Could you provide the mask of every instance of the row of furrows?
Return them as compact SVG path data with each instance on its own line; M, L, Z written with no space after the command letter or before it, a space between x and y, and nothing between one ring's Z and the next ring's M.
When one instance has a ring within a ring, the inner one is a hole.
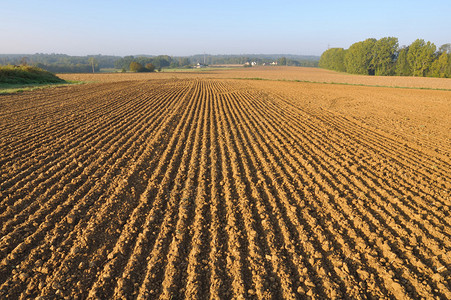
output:
M223 265L228 271L228 282L229 289L225 291L225 297L244 297L253 284L252 279L252 273L249 269L251 262L248 261L249 254L247 232L239 205L240 199L240 189L236 187L235 177L237 172L236 163L236 154L232 153L229 142L230 138L230 128L227 124L227 117L224 113L223 104L223 94L227 93L227 89L223 86L217 83L215 91L213 93L214 101L213 103L216 122L217 142L215 149L220 150L217 154L221 162L216 173L220 174L220 180L218 190L220 197L217 203L222 202L222 207L219 207L222 216L221 229L224 235L224 246L225 265Z
M399 174L388 179L392 180L396 180L396 185L400 186L398 189L399 197L406 193L410 200L417 200L409 203L405 202L406 206L414 205L418 202L419 192L423 194L422 196L431 199L436 196L437 191L446 193L446 190L439 186L430 193L429 192L417 189L412 183L418 184L418 182L423 182L424 185L430 185L430 181L426 181L420 177L414 177L414 180L409 180L401 175L403 175L403 166L397 166L389 157L387 158L377 160L381 155L376 152L373 152L361 147L353 147L357 142L346 144L341 141L342 137L338 136L333 144L320 145L330 153L334 153L338 155L350 157L354 156L360 159L355 163L345 161L345 164L351 165L351 169L358 171L362 168L367 174L368 172L374 176L369 181L373 186L370 188L374 189L376 185L381 183L388 184L387 176L381 176L375 173L375 166L380 165L380 161L384 162L386 169L387 171L397 169L401 170ZM331 131L326 127L334 121L330 120L326 123L320 124L314 128L301 129L301 131L306 132L321 139L325 133L321 132L321 128L327 128L323 131L327 133L328 139ZM297 121L293 128L296 130L303 127L302 121ZM429 209L430 203L423 201L426 204L420 209ZM443 219L443 214L438 211L437 220ZM298 116L293 116L293 120L298 119ZM390 161L393 165L385 163ZM347 149L348 154L342 149ZM364 155L361 154L363 151Z
M15 149L20 146L23 139L35 139L40 136L46 135L49 132L68 116L77 117L84 114L91 113L92 103L89 102L94 99L111 99L116 101L126 95L130 95L130 91L128 91L122 86L116 86L104 84L95 88L89 87L94 90L89 94L84 90L75 90L69 89L65 91L65 96L61 96L55 91L48 93L46 99L52 99L46 103L41 103L46 100L35 99L26 97L17 99L17 102L25 102L27 109L21 113L11 112L3 124L2 131L7 137L2 143L1 147L13 148ZM107 106L107 101L103 101L104 105ZM136 82L134 86L138 86Z
M174 282L165 279L169 273L176 277L177 269L185 267L181 261L183 253L179 253L180 249L185 252L189 246L187 231L193 219L194 209L193 205L196 189L196 175L199 170L195 167L198 163L202 131L200 116L205 109L205 104L202 97L204 83L200 83L198 92L194 96L195 106L190 114L190 118L184 125L184 136L187 141L178 147L179 164L172 164L170 172L166 173L155 200L160 202L166 198L169 202L163 216L158 217L158 211L153 210L148 216L147 221L152 222L152 220L159 217L161 226L156 227L151 223L146 224L145 230L141 236L131 260L124 273L121 282L115 290L115 297L119 298L131 293L137 293L145 297L154 297L158 294L171 291ZM174 183L172 187L166 185L170 182ZM131 283L136 282L136 289ZM187 147L184 152L182 147ZM131 273L135 275L130 278ZM161 188L166 188L166 191Z
M2 111L0 112L0 116L11 116L15 114L23 114L27 117L27 110L33 109L37 106L42 107L52 107L61 105L61 100L67 100L71 98L72 93L76 93L81 96L87 96L98 93L99 85L84 85L82 86L74 86L55 89L47 90L40 90L22 94L19 99L16 94L6 95L2 95ZM50 93L53 97L48 97ZM109 87L113 86L111 83ZM67 92L69 89L71 93ZM70 101L74 103L74 100Z
M310 253L312 245L307 236L303 236L304 232L293 226L297 221L290 220L296 212L296 206L289 201L301 202L300 194L284 192L283 186L289 185L291 181L280 183L281 178L290 174L283 174L276 164L281 158L274 157L273 148L266 145L268 143L256 125L251 123L251 117L246 117L242 110L235 108L238 124L242 124L241 128L253 128L249 131L241 129L243 137L247 140L248 146L244 156L249 158L246 164L251 169L248 173L251 182L257 183L255 195L261 194L257 207L260 215L269 216L270 229L277 230L280 239L279 244L280 258L285 260L281 264L291 266L293 278L289 278L290 289L286 293L285 297L296 297L296 293L301 294L312 291L312 287L317 286L315 293L323 297L331 297L337 293L337 285L327 277L316 276L314 266L309 260L309 256L322 255L318 253ZM319 280L325 281L323 284L324 288L319 288ZM245 98L241 95L238 95L241 104ZM298 242L304 243L304 248L298 247ZM319 267L319 272L325 273Z
M368 124L368 126L373 127L380 128L390 133L390 135L403 140L409 140L423 149L429 149L430 152L434 154L441 154L449 159L451 155L450 151L451 147L451 140L435 129L433 130L424 125L418 124L402 124L404 126L399 126L400 119L390 120L379 118L373 118L370 120L365 120L367 119L359 120L363 123ZM450 128L445 122L445 128Z
M165 265L164 272L161 272L161 278L155 277L154 285L161 285L161 293L160 297L164 299L175 298L181 298L184 294L184 287L188 288L191 286L186 286L188 267L193 262L189 260L189 254L191 250L198 241L193 240L194 234L195 219L203 216L194 216L200 206L201 196L205 191L203 190L202 177L204 176L205 166L201 166L202 161L202 155L206 150L206 137L209 133L207 129L206 117L208 106L205 97L206 83L204 80L201 85L200 91L198 98L200 105L196 112L197 114L191 125L194 132L193 140L194 145L190 159L179 204L178 213L173 229L175 230L173 238L169 238L168 251L165 253L167 258ZM145 291L145 287L141 286L140 292Z
M293 199L294 197L295 203L302 203L302 199L298 198L298 196L295 189L294 189L284 182L283 181L281 185L276 178L272 178L270 182L278 187L276 189L280 194L285 188L286 190L287 196L281 197L274 197L274 199ZM334 284L329 283L325 283L325 290L330 292L332 295L338 291L329 288ZM296 204L294 207L287 203L285 210L288 214L292 211L297 211ZM284 176L289 178L289 179L293 180L292 174L296 174L296 171L300 171L296 168L289 170L295 173L287 172ZM280 157L268 162L270 165L274 165L274 161L280 161L280 159L287 156L282 154ZM304 183L301 182L296 188L302 190ZM323 254L321 252L317 252L313 257L318 256L321 258ZM318 217L314 213L314 216L309 218L313 221ZM270 175L274 173L273 169L266 173ZM315 228L316 230L316 225L312 224L310 229ZM284 166L287 164L282 162L281 161L281 165ZM273 147L272 151L276 150L277 147ZM318 272L320 272L321 268L319 268ZM304 208L303 204L301 207ZM318 248L321 250L321 247ZM347 289L344 291L347 292ZM288 189L286 186L288 185ZM320 241L323 239L319 239ZM268 156L271 157L271 155ZM296 221L293 222L296 223Z
M158 264L164 263L164 256L148 255L154 251L160 251L167 248L167 244L174 231L172 227L178 212L184 181L189 164L189 160L193 152L193 132L192 123L197 117L200 102L198 96L200 91L198 83L195 91L192 95L190 101L171 138L168 149L162 156L161 162L153 172L153 176L149 178L146 192L142 196L150 205L139 205L130 216L126 229L122 233L111 253L109 261L103 267L99 277L89 290L89 296L111 297L113 293L117 299L122 295L136 294L140 284L145 281L147 272L144 267L151 268L151 259L159 259ZM149 289L149 293L153 290Z
M218 112L217 95L220 90L216 81L211 81L206 93L207 100L209 104L209 153L209 158L205 164L209 167L210 175L208 179L209 183L210 194L206 196L210 201L206 220L204 220L204 225L208 231L208 235L203 240L205 244L203 251L198 259L199 263L203 263L204 270L194 271L193 276L198 276L199 285L192 284L194 290L190 292L187 287L186 298L204 298L217 299L226 297L231 289L231 275L225 267L227 263L227 249L228 237L225 226L226 222L226 207L223 200L225 195L222 187L225 178L222 176L224 159L221 155L219 142L220 138L219 126L218 126L220 118Z
M278 118L275 118L276 121L274 122L280 122L280 116L276 117ZM326 168L322 168L318 170L325 172L323 170L327 169ZM273 137L268 138L271 140L274 140ZM278 136L280 137L280 135L278 132ZM270 126L266 127L264 128L270 128L268 127ZM257 114L253 114L251 115L255 115ZM276 128L278 127L274 127L272 128ZM259 111L261 111L260 109Z
M300 275L292 275L301 273L305 276L306 269L299 262L299 256L296 264L288 263L292 270L286 269L285 265L288 261L281 259L285 255L281 255L283 242L274 243L280 232L273 233L271 214L274 206L266 211L261 204L265 201L260 197L268 198L268 192L261 191L256 188L254 181L247 181L243 179L247 177L252 177L249 167L249 161L239 161L239 157L246 156L246 150L241 145L235 126L242 123L233 118L228 123L221 126L228 129L231 128L235 135L227 141L232 144L232 148L235 153L233 161L239 164L232 167L236 173L226 177L234 176L236 178L245 177L238 181L238 186L232 185L231 188L236 190L242 189L239 193L240 198L238 206L246 217L244 220L246 230L242 233L250 238L248 250L244 252L244 256L256 257L261 252L257 260L253 260L250 266L252 274L255 276L255 289L243 290L243 284L241 281L237 286L236 295L247 295L256 293L260 297L283 296L288 298L296 296L294 292L299 292L299 287L295 288L292 284L297 284ZM259 242L255 239L256 233L266 232L268 236L260 236L264 241ZM230 269L241 269L244 274L247 268L239 264L240 260L238 260L238 266ZM227 227L229 234L232 234L236 227L236 223L229 227ZM260 216L266 216L267 219L261 221L261 228L255 220L260 220ZM232 111L230 108L222 115L230 117ZM259 264L270 266L265 271ZM235 103L242 100L232 99L231 101ZM240 203L251 201L250 205ZM238 280L240 276L236 276L233 280ZM289 238L285 243L290 243ZM262 255L265 251L269 254ZM265 232L259 229L264 228ZM257 208L257 213L255 210L255 205ZM259 269L263 271L257 273ZM308 284L312 285L314 283L310 282ZM281 289L277 288L281 284ZM282 231L286 228L283 226ZM249 236L246 231L250 232Z
M175 217L172 223L172 229L166 223L158 236L163 241L155 242L150 254L145 277L141 285L139 292L141 296L179 297L183 296L188 297L199 295L201 289L200 284L207 288L209 277L213 276L211 271L199 280L194 279L201 275L195 271L204 268L209 264L205 260L193 259L204 248L212 251L207 237L200 242L196 239L203 231L201 223L205 224L204 216L206 208L205 200L211 197L206 197L206 180L212 173L207 171L207 151L213 147L208 144L208 115L214 109L207 106L207 108L202 107L191 125L194 135L189 140L194 140L193 153L189 158L188 173L182 176L184 186L181 193L178 205L178 214L167 212L167 215ZM226 205L228 224L233 224L228 228L235 231L243 231L241 236L229 237L225 239L234 243L228 245L237 263L232 268L237 277L232 276L234 281L238 280L239 284L231 284L238 290L238 294L245 295L251 290L250 284L247 289L245 284L252 275L251 269L256 270L260 268L258 260L246 262L248 255L247 246L246 230L241 229L252 220L243 220L233 206L240 205L239 196L244 196L236 185L223 182L225 197L230 200ZM228 155L232 150L227 148L225 139L221 139L221 160L225 162L231 159ZM231 173L222 177L227 180L233 176L233 167L231 171L230 163L222 166L220 170ZM214 92L199 96L201 101L209 103ZM120 297L127 294L122 292L124 288L120 283L114 297ZM250 244L255 248L251 248L250 254L254 256L257 249L254 242ZM222 129L226 126L225 116L221 114ZM210 294L220 294L226 291L211 290ZM129 285L128 293L133 295L133 287ZM174 232L173 237L167 237L170 229ZM224 132L219 128L219 136L224 136ZM131 269L132 274L139 274L136 269ZM214 265L212 269L220 269L220 265ZM207 90L214 90L213 87L203 87ZM139 280L128 279L139 284ZM137 252L149 253L138 249ZM258 274L257 278L261 278L262 274ZM220 111L215 107L216 114ZM141 265L136 263L136 268ZM202 248L202 242L206 245ZM123 277L127 278L126 272ZM228 258L227 262L233 259ZM232 159L236 159L236 154Z
M174 182L172 179L180 163L180 156L190 152L189 145L189 140L187 136L188 126L193 117L193 112L198 104L194 101L198 91L198 86L196 85L195 90L190 97L188 105L184 109L184 113L181 119L178 120L176 129L171 134L169 145L160 158L156 158L160 161L147 181L147 187L140 197L140 202L130 214L125 226L119 238L115 239L116 242L111 244L112 251L108 254L108 258L103 266L100 270L96 280L88 283L90 287L89 291L89 295L100 295L103 297L108 297L114 292L116 283L120 291L127 294L129 289L134 290L135 276L142 276L142 273L131 272L128 268L135 267L136 260L136 256L140 257L144 254L139 252L140 246L142 245L144 234L149 234L149 230L155 221L154 231L158 229L159 214L167 212L169 207L174 206L176 199L167 199L168 190L173 186ZM159 194L160 197L155 199L155 194ZM153 213L149 216L149 210ZM138 266L143 266L139 262ZM160 184L156 183L161 180ZM133 251L137 248L137 252Z
M152 108L146 107L147 97L131 97L132 100L111 103L107 106L111 107L111 117L103 121L99 120L94 115L91 120L75 126L82 126L83 129L73 134L69 135L67 131L68 123L75 124L71 119L54 130L58 134L57 141L53 143L53 139L48 141L36 140L26 143L37 149L41 148L45 148L47 152L40 155L40 160L32 158L34 153L30 152L25 153L19 158L11 158L9 162L10 166L20 165L18 169L14 168L6 169L11 174L9 180L3 176L4 180L0 185L3 197L6 201L1 203L2 209L5 209L22 197L26 195L30 195L30 182L37 183L43 183L50 178L52 174L58 173L62 176L61 171L67 168L75 158L68 159L68 155L73 154L74 149L81 146L91 153L95 153L95 148L100 146L109 147L109 144L123 137L119 134L125 131L128 126L137 120L145 120L149 121L152 113L161 109L167 109L163 100L165 96L172 92L167 91L159 101L155 103L156 106ZM101 107L95 107L95 111L101 111L105 108L102 102L110 102L104 100L96 105ZM32 146L41 143L47 146ZM26 163L19 163L22 159ZM109 137L110 134L115 136L113 138ZM136 110L135 115L132 109Z
M96 169L106 167L100 183L95 181L95 177L80 185L78 192L71 193L67 199L60 197L62 203L57 210L64 208L64 212L56 212L47 216L40 226L38 230L13 250L3 262L7 266L18 260L21 253L25 250L23 245L28 243L28 248L33 247L33 239L39 241L44 236L49 238L44 244L33 249L34 258L46 255L50 256L63 255L57 251L42 251L62 244L67 248L73 249L74 239L80 238L80 231L87 230L95 219L98 223L107 221L109 213L114 216L114 212L121 208L124 212L120 214L123 218L127 218L126 209L130 209L139 202L125 192L125 188L134 189L140 190L141 180L138 175L150 175L148 168L152 166L149 157L155 157L166 148L166 138L171 132L171 128L177 122L179 110L183 108L183 103L180 99L181 90L174 89L174 93L170 96L159 99L169 107L172 111L160 110L160 115L155 116L157 120L153 126L142 120L128 129L132 134L115 147L115 153L120 153L120 157L113 155L109 161L93 161L88 168ZM22 262L23 266L32 264L34 259L30 258ZM112 204L124 199L129 201L118 206ZM47 256L48 264L59 263ZM140 142L140 134L148 138ZM69 227L74 229L70 234L66 231ZM33 222L33 216L29 222L38 224L37 220ZM54 239L62 239L63 235L66 240L60 241ZM63 229L66 234L59 234ZM102 230L99 226L96 230ZM147 113L152 113L146 109ZM149 99L145 99L150 103Z
M84 237L84 241L82 243L90 240L90 237L96 237L103 232L104 227L108 228L108 233L107 236L113 235L120 232L121 225L128 222L129 214L137 206L130 206L128 210L124 211L120 211L119 228L109 228L110 221L98 217L94 222L90 222L90 228L87 229L83 228L84 233L79 235ZM131 180L138 180L143 176L145 180L140 184L146 185L145 179L153 175L152 170L157 164L162 164L158 160L159 152L154 152L152 144L147 144L145 151L148 155L141 160L146 163L147 167L143 167L144 172L136 173L134 179L131 176ZM117 204L123 205L122 202L126 200L130 201L129 197L132 196L136 200L135 204L139 206L142 197L135 196L134 193L133 187L131 187L131 195L128 195L126 189L130 189L130 187L125 186L120 188L122 196L118 197L114 197L106 207L105 210L105 215L111 209L116 209ZM162 131L157 134L161 136L160 142L164 142L161 146L161 153L166 150L166 146L168 135L172 133L172 130L166 130L165 135L161 135ZM71 257L68 259L69 263L73 263L76 259L83 261L83 257L77 256L79 257ZM110 237L103 241L96 241L102 243L106 241L109 243L113 243L115 239ZM113 245L107 244L103 248L108 249ZM174 118L174 127L176 126L177 118ZM88 284L89 285L93 283L89 281L82 285ZM101 256L97 259L101 261L104 257ZM139 195L142 191L135 191ZM151 161L148 163L145 161L147 160ZM88 245L88 247L93 247L92 245ZM180 102L180 99L176 100ZM111 216L112 212L109 213Z
M352 126L352 133L354 137L365 142L364 147L370 147L374 149L379 149L381 154L387 153L393 155L393 159L396 163L401 164L406 168L410 169L415 173L421 176L425 176L429 179L433 179L438 175L443 177L444 181L451 179L451 177L448 172L449 168L449 161L445 157L441 158L439 156L435 157L425 153L413 146L409 146L405 143L398 141L393 138L377 132L369 126L364 126L351 121L345 117L326 113L322 113L321 117L324 122L333 121L335 128L341 131L345 131L348 125Z
M395 243L390 245L386 242L382 251L376 252L377 256L360 257L360 265L350 257L361 244L367 250L374 245L361 229L361 225L356 222L351 223L343 230L341 223L347 219L354 219L355 207L351 205L351 209L342 206L345 203L329 204L329 200L336 196L338 185L330 184L333 177L328 178L329 182L323 178L325 167L318 167L312 172L308 160L301 160L305 167L305 172L311 176L303 176L302 180L292 175L300 166L298 160L283 162L285 157L289 157L290 149L279 143L279 148L265 146L264 137L269 138L261 128L259 143L253 142L242 129L244 122L251 133L266 119L261 116L254 124L246 122L252 105L242 113L241 118L234 116L233 110L239 111L238 107L230 108L239 102L242 106L244 95L229 98L229 109L224 109L225 104L221 102L223 120L219 130L225 138L223 160L229 162L225 167L224 183L225 197L230 203L227 223L232 225L227 227L228 251L231 255L227 260L231 274L232 286L234 294L243 296L255 294L262 298L282 295L287 298L296 297L296 293L302 293L315 287L315 294L332 297L340 293L364 293L365 288L355 289L357 283L372 284L373 293L377 295L385 295L389 289L396 296L409 293L413 295L424 294L424 290L415 291L413 287L421 283L415 276L404 275L407 279L400 276L399 269L387 267L389 261L393 264L393 256L398 254ZM296 206L304 200L289 192L303 189L314 210L306 213L304 220L293 216L293 211L300 211ZM317 218L324 215L323 206L329 207L336 222L327 224ZM308 238L302 241L304 248L299 249L291 241L296 240L303 235L311 235L311 230L318 236L312 241ZM431 282L430 278L424 278L428 285L437 288L433 291L438 295L446 295L447 292L440 283ZM379 225L381 218L368 217L361 211L363 220L370 223L369 230L375 232L374 222ZM349 181L354 197L358 197L365 187ZM329 245L335 245L342 252L330 259L327 257ZM317 191L323 188L330 194L324 199L325 203L319 206L315 198L325 196ZM180 295L181 291L165 289L163 296ZM277 159L271 160L260 166L268 157L273 157L278 154ZM263 189L256 188L255 182L263 182ZM335 238L334 234L337 229L341 231L342 236ZM233 213L233 206L240 208L240 214ZM267 123L267 128L277 128L274 123ZM254 144L261 144L265 152L256 148ZM346 175L360 175L348 169ZM384 237L388 241L394 241L393 236L388 235ZM187 295L194 295L191 289L186 289ZM410 265L408 271L419 271ZM280 142L274 135L269 140ZM402 283L406 290L396 288L401 286L398 282ZM280 178L285 178L282 184L277 184ZM171 281L173 273L166 271ZM382 257L382 264L377 261L377 257ZM263 233L260 239L255 238L259 233ZM234 231L241 231L238 235L233 235ZM407 259L416 259L411 254ZM285 165L291 166L291 170L287 170ZM395 261L399 266L402 259ZM294 137L292 133L284 138ZM276 166L277 172L269 166ZM310 190L305 189L305 185L310 186ZM276 151L283 148L285 152ZM280 115L276 120L280 123ZM233 198L240 199L236 203ZM277 275L272 276L275 269ZM421 264L421 259L415 260ZM314 254L308 253L313 250Z
M84 121L80 123L76 120L69 118L65 120L60 124L51 130L56 134L49 137L44 135L40 138L34 138L30 140L21 142L22 147L29 148L22 153L17 153L13 150L8 151L9 156L5 168L7 174L3 174L3 182L0 187L4 194L14 192L17 198L20 194L10 187L17 188L23 186L19 182L27 182L34 181L37 174L44 174L49 166L49 162L58 163L57 158L65 156L83 141L90 142L94 139L98 139L103 137L103 133L108 130L115 130L119 126L115 123L121 123L120 114L128 114L126 105L120 101L112 102L110 108L117 111L118 115L114 123L109 122L101 123L95 115L90 122ZM96 111L104 110L104 107L95 107ZM79 127L78 132L72 132L74 127ZM120 103L125 105L125 107L121 107ZM12 189L10 192L8 188Z
M412 182L395 173L396 184L379 180L377 170L372 169L374 162L383 159L394 168L408 168L419 161L402 162L391 158L397 153L386 139L390 151L376 152L377 135L365 139L358 126L340 127L337 119L314 111L299 111L280 104L280 99L260 97L259 93L244 90L241 85L211 80L194 82L194 90L187 92L187 82L172 86L177 92L167 96L174 112L167 116L160 110L151 128L123 127L136 133L127 137L129 141L145 136L138 145L126 143L120 149L131 148L108 161L96 160L89 165L112 165L117 171L108 173L115 184L92 185L89 180L77 182L62 195L69 198L59 207L47 207L48 218L31 217L27 222L42 223L34 235L22 229L24 241L15 247L2 262L0 294L24 292L23 296L75 295L105 298L137 297L152 298L197 298L246 297L295 299L303 294L325 298L347 295L351 297L372 296L382 297L392 293L394 297L450 297L442 279L433 278L434 269L450 262L439 254L449 245L449 223L427 207L424 199L436 194L421 191L411 194ZM433 216L428 221L409 218L411 213L422 209ZM420 198L416 204L402 197L404 191ZM32 269L31 281L20 276ZM355 136L364 141L364 147L359 146ZM115 164L118 159L131 160L127 163ZM12 238L1 239L8 245ZM360 153L369 160L361 161ZM440 203L448 205L443 198Z
M115 115L119 116L118 111L129 112L132 105L136 103L136 99L140 99L148 93L155 94L156 91L151 90L146 93L142 92L138 94L132 89L126 92L115 90L109 92L107 85L106 90L102 89L98 94L86 99L71 108L63 107L49 117L40 117L45 125L39 123L35 121L31 122L22 119L18 120L11 120L11 123L22 124L35 127L36 133L32 134L29 128L26 129L28 136L17 138L15 133L8 135L7 133L3 136L9 138L12 134L16 137L16 141L6 146L3 152L4 158L0 163L2 163L2 176L5 180L10 174L19 175L22 170L28 170L30 166L29 159L37 157L33 163L33 168L38 168L48 156L57 150L64 152L69 150L74 145L67 145L63 142L70 137L75 141L77 136L84 136L88 130L93 134L98 134L91 128L93 121L98 127L100 123L105 126L102 121L111 115ZM73 112L77 112L77 115L82 115L82 117L74 116ZM81 96L77 94L72 96L77 99ZM80 113L84 111L88 112L85 115ZM9 171L14 168L14 172ZM108 96L104 94L108 92ZM56 121L52 119L56 117Z
M132 118L126 123L120 122L121 117L115 118L116 124L109 122L100 130L93 125L93 130L99 134L86 134L84 142L82 136L77 137L76 141L68 143L81 151L67 151L65 156L62 152L58 157L58 159L50 160L48 164L36 171L38 178L32 177L27 177L22 180L24 188L11 191L5 191L4 194L11 193L13 196L5 198L2 202L2 207L7 211L1 214L0 220L5 220L10 219L13 213L16 219L15 224L24 220L19 218L21 215L26 216L32 214L37 207L44 204L40 201L35 201L41 199L45 200L50 198L53 194L52 193L62 192L61 189L72 183L75 177L83 175L85 180L92 175L99 178L103 176L107 171L104 164L108 160L122 154L119 148L127 141L134 142L129 136L136 135L140 138L147 138L141 134L146 129L149 136L153 132L148 130L150 126L158 126L158 122L154 124L150 123L146 116L150 112L156 111L162 114L166 111L166 98L164 96L154 103L156 106L147 107L143 106L148 99L144 98L143 103L137 103L136 109L144 109L142 116L128 116ZM134 131L127 130L127 126L134 124L138 126ZM119 112L123 117L127 117L128 112L126 111ZM93 168L86 168L85 165L91 165ZM97 161L90 163L95 157ZM4 223L4 228L7 224L8 223ZM123 151L128 148L122 148ZM17 182L14 186L19 185Z
M256 295L260 298L276 298L295 299L299 289L298 283L304 273L304 265L299 261L287 259L289 255L287 249L293 246L291 239L283 239L286 228L284 224L280 224L280 213L272 200L274 196L267 188L261 186L263 175L261 169L264 161L252 152L252 148L256 146L256 141L249 140L249 132L253 131L255 127L247 127L246 120L249 116L243 116L241 109L243 99L236 93L225 94L224 105L224 114L228 120L226 128L230 128L232 135L228 143L232 146L237 171L234 175L240 191L239 200L242 215L245 221L248 237L250 254L257 253L252 261L258 267L268 266L260 271L252 270L256 273L254 286ZM253 294L254 290L251 290L248 294Z
M372 151L378 154L388 155L395 163L402 165L405 169L409 169L416 175L420 174L428 178L429 181L438 175L443 177L443 181L447 182L451 180L451 176L449 173L449 158L438 156L432 156L423 152L421 149L416 149L414 145L407 146L405 142L394 139L393 136L373 127L359 123L349 117L336 113L330 112L324 109L319 109L304 107L299 103L294 100L283 99L283 96L273 94L274 100L294 108L298 111L301 111L327 124L329 129L340 132L347 137L352 137L357 143L361 143L364 148Z
M333 269L327 268L327 264L322 266L313 262L324 256L321 243L319 247L314 247L309 236L314 233L307 233L316 229L316 225L311 225L304 220L296 220L296 213L300 213L297 203L303 203L303 199L298 191L302 191L304 183L294 187L293 182L296 178L297 169L290 170L291 172L284 170L286 163L282 161L288 156L287 153L281 153L278 158L274 153L281 152L274 147L267 147L268 139L263 132L259 131L257 124L265 121L259 120L253 124L246 122L245 128L251 128L254 130L249 130L250 141L250 145L257 144L261 145L261 148L249 146L251 153L247 157L251 158L256 157L260 159L260 165L257 170L251 173L260 175L255 180L267 194L267 201L261 201L271 206L271 210L277 214L273 219L280 229L284 238L280 243L286 247L287 253L285 257L289 257L294 266L300 266L298 271L301 277L301 283L297 291L304 292L317 285L316 293L322 294L322 297L335 297L340 293L339 288L346 287L346 282L341 282L339 275L329 278L331 273L335 273ZM304 245L304 249L296 249L297 244L290 241L299 241L299 238ZM316 215L310 216L306 215L310 220L315 221ZM313 249L320 249L315 253L308 253ZM308 208L302 205L301 212ZM320 236L319 242L322 242L325 238ZM347 288L349 289L354 284L350 283ZM304 259L304 262L299 262L300 257ZM246 97L240 96L241 102ZM301 224L300 228L292 225L296 225ZM252 142L256 138L259 142ZM258 165L257 162L249 165ZM323 282L321 287L320 281L324 281ZM307 227L307 232L303 227ZM325 276L328 271L329 276ZM307 272L311 277L307 277ZM253 113L252 116L257 115Z
M396 185L397 185L401 182L397 182L397 184L390 187L395 191L394 195L390 194L392 196L397 197L402 197L402 193L409 193L408 189L410 188L414 188L413 184L410 182L404 180L401 184L405 184L405 189L398 191ZM417 199L409 199L412 200L417 200L415 201L405 201L400 204L405 205L401 211L406 209L405 207L409 207L408 208L407 210L411 210L412 211L411 205L416 206L417 202L421 200L421 198ZM445 228L444 233L445 233L450 230L446 228L450 226L449 225L446 221L446 220L447 219L443 220L443 215L437 215L437 219L436 219L438 223L437 225L443 225L444 220L445 222ZM369 167L362 169L366 172L361 172L364 173L368 173L372 174L376 178L370 178L367 182L371 182L371 179L372 179L373 183L378 181L376 181L377 174L373 173L372 173L371 166L371 162ZM431 210L429 204L430 203L424 202L424 206L420 208L422 209ZM435 228L431 228L426 231L433 230ZM409 217L404 214L404 216L408 218ZM363 165L366 162L362 162ZM385 185L388 182L384 182ZM434 214L433 210L431 213ZM361 175L365 176L364 174Z
M268 172L271 173L271 171Z
M360 142L365 142L362 138L357 142L345 144L339 140L344 138L340 135L331 146L339 146L340 148L328 147L328 145L320 145L328 149L328 153L338 153L340 156L345 154L342 149L346 148L347 156L357 155L358 160L351 169L354 169L356 172L363 171L361 176L367 176L367 188L371 190L377 190L379 185L390 185L393 190L390 196L400 198L401 204L409 210L417 215L429 210L428 219L432 218L433 226L427 230L434 230L433 227L445 225L448 229L451 224L446 220L447 202L446 196L450 191L442 185L433 184L435 175L428 179L412 171L406 174L404 170L410 167L400 164L389 156L368 149L368 147L352 147ZM335 123L343 124L344 122L341 118L337 121L332 118L322 120L322 115L317 117L322 123L308 133L317 136L319 140L323 135L321 134L320 127L335 126ZM352 134L351 129L356 125L349 124L348 126L343 125L344 128L350 128L347 133L344 129L335 131L348 138L357 139ZM384 162L383 173L391 173L391 177L387 178L386 174L382 175L375 173L378 171L376 167L380 161ZM297 122L294 127L296 129L300 128L302 122ZM449 229L442 233L450 237ZM431 205L437 206L437 210L431 210ZM383 159L376 159L383 156ZM410 217L406 215L404 216L409 219ZM293 116L294 121L297 116ZM416 188L419 184L421 188Z
M94 173L94 176L93 174L89 174L89 171L87 175L93 175L94 178L100 175L105 175L103 174L96 174L94 172L97 172L99 167L99 165L102 166L102 164L96 164L96 162L93 162L91 166L93 166L93 168L91 168L88 166L87 170L91 170L92 172L90 173ZM45 203L38 203L40 202L36 203L38 206L43 204ZM121 143L125 143L126 140L122 140ZM34 200L31 204L35 204L34 202L38 202ZM107 172L107 170L104 171ZM45 201L45 198L44 199Z

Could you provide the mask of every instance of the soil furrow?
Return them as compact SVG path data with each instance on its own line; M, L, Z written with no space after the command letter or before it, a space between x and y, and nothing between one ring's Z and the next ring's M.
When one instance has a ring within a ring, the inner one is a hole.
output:
M442 129L450 125L442 111L449 106L446 92L338 86L270 81L263 82L216 78L214 73L177 74L173 76L164 73L125 75L97 75L109 82L57 88L0 97L0 299L54 298L79 299L408 299L451 299L451 188L449 134Z

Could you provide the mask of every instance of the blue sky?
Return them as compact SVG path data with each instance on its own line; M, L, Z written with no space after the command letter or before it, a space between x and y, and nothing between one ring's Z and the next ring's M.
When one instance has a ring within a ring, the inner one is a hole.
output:
M422 1L412 0L384 1L328 1L267 1L263 0L219 1L151 1L85 0L71 1L27 0L0 0L0 54L19 53L23 54L42 53L63 53L71 55L103 54L108 55L164 54L173 55L188 55L204 53L215 54L250 54L254 53L320 55L328 46L348 48L352 43L372 37L379 38L386 36L398 37L400 45L408 45L419 37L440 46L445 43L451 43L451 0Z

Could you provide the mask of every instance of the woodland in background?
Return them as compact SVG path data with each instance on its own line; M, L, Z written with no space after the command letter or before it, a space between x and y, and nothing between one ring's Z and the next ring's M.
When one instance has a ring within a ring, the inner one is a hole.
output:
M198 64L205 65L212 65L243 64L254 62L258 65L269 64L275 62L279 65L286 66L293 66L314 67L318 67L319 56L311 56L279 54L264 55L260 54L238 55L216 55L204 54L180 57L174 56L162 55L154 56L150 55L122 56L97 55L77 56L72 56L64 54L46 54L38 53L36 54L0 54L0 65L35 66L48 71L56 73L94 73L98 72L102 69L110 71L128 71L137 72L158 70L170 68L190 68ZM150 69L145 66L152 66Z
M321 56L319 63L319 67L332 70L349 73L367 75L396 76L443 77L451 78L451 44L444 44L437 49L436 45L430 42L426 42L422 39L418 39L408 46L399 47L398 38L392 37L385 37L378 40L371 38L352 44L349 49L337 48L332 48L325 51Z

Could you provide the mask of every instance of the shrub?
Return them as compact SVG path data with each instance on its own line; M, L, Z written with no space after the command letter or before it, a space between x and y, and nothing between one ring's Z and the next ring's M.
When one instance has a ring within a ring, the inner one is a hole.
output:
M146 68L148 72L153 72L155 70L155 66L151 63L147 63L145 66L145 68ZM161 69L160 67L159 72Z
M147 63L145 67L141 64L139 62L133 61L130 64L129 68L131 72L152 72L155 70L155 66L151 63Z
M139 63L135 61L132 61L130 64L129 68L131 72L142 72L144 71L144 67Z

